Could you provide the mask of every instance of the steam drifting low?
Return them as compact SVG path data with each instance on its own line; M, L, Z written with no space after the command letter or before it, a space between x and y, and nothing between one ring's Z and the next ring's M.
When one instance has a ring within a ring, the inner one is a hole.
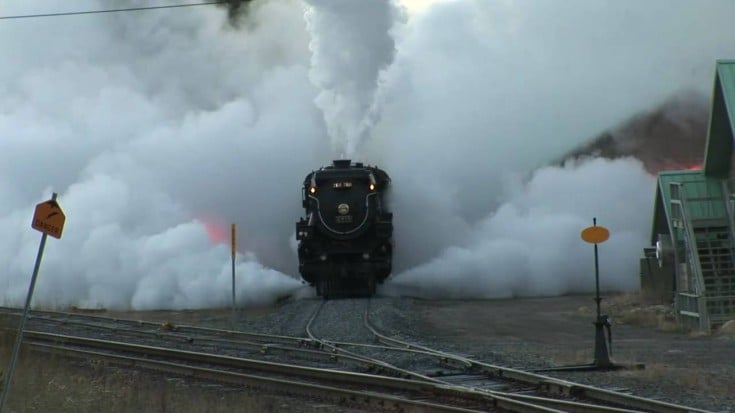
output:
M454 298L552 294L589 290L589 246L579 241L579 231L595 217L612 231L612 238L601 247L604 287L614 289L635 288L638 251L645 243L653 195L653 179L639 159L580 159L560 167L546 166L590 138L686 89L699 96L709 96L714 59L735 56L732 1L651 1L632 7L600 1L530 2L440 2L418 11L390 1L350 2L272 0L250 2L242 21L233 27L224 8L208 7L5 21L0 22L0 61L0 93L0 249L2 305L19 305L25 295L40 234L28 228L34 205L57 191L68 218L63 239L47 243L34 305L52 307L73 305L115 308L193 308L229 304L229 247L210 240L209 233L234 221L239 227L238 302L243 305L263 304L303 288L298 280L292 228L300 213L299 184L308 171L343 155L385 167L395 181L392 199L396 216L396 273L382 293ZM68 11L68 1L33 2L4 2L3 15ZM75 2L75 8L104 9L104 2Z

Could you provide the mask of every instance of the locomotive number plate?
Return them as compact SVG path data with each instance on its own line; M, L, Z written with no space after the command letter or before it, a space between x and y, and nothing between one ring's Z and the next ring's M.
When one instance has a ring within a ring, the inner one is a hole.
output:
M335 217L336 221L336 223L341 224L351 223L353 222L353 218L352 215L345 215L341 216L337 216Z

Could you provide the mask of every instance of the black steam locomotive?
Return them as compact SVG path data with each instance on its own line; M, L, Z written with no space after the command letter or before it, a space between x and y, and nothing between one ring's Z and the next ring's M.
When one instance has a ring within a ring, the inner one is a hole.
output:
M349 160L335 160L332 165L323 167L308 174L303 182L302 201L306 217L299 220L296 225L296 235L298 243L299 270L303 279L316 287L317 295L327 298L350 296L371 296L375 294L377 284L383 282L391 272L393 241L392 213L387 209L385 195L391 181L386 172L374 166L366 166L361 163L353 163Z

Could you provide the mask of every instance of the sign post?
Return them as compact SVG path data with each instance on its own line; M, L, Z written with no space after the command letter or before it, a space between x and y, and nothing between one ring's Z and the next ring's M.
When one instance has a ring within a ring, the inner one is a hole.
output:
M611 345L611 325L607 315L601 315L601 301L599 283L598 244L606 241L609 237L609 231L604 227L596 225L596 218L593 218L593 226L588 227L581 232L581 236L584 241L594 244L595 277L596 295L595 299L596 305L595 338L594 365L598 368L611 368L613 365L609 357L609 350L606 342L604 329L607 329L608 340Z
M61 238L62 233L65 220L65 216L56 200L57 194L53 192L52 198L36 206L31 227L38 230L43 233L42 235L24 308L20 321L18 331L12 352L9 369L5 381L0 400L0 413L3 411L12 380L13 374L22 342L24 329L37 278L40 265L44 250L47 237L49 235L56 238Z
M235 272L236 246L236 224L232 222L231 229L231 251L232 273L232 324L233 330L236 317L236 302L235 293L236 289L235 282L236 276Z
M613 364L610 359L610 353L608 351L608 343L610 350L612 345L611 332L611 326L608 316L601 314L601 302L599 282L598 243L602 243L608 239L610 234L608 230L604 227L596 225L596 218L593 218L593 226L585 228L580 234L582 239L586 242L594 244L595 276L595 283L597 311L595 322L595 336L594 359L593 363L580 365L573 365L554 367L536 370L537 371L579 371L602 370L611 370L627 368L643 369L645 366L641 364L637 364L633 366L628 366L617 364ZM607 344L605 340L605 329L607 329Z

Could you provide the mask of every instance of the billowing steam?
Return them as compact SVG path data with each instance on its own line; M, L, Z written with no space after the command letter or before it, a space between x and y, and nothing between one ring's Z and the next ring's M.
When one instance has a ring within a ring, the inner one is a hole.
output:
M581 241L580 230L592 225L592 217L596 217L598 224L613 230L610 240L600 246L602 287L608 289L632 289L637 287L635 260L646 241L652 207L651 197L654 178L643 170L641 163L630 159L611 161L598 158L581 164L570 163L561 168L548 167L537 170L521 191L508 193L508 200L486 217L474 223L471 228L462 227L463 241L441 251L437 256L398 275L385 292L396 294L407 294L437 298L489 298L537 295L554 295L575 292L586 292L594 289L592 246Z
M663 120L649 122L686 135L683 140L665 139L667 132L643 128L624 129L634 136L624 136L616 126L675 97L710 94L715 59L735 55L735 47L720 40L728 24L719 13L735 11L735 3L702 3L654 1L631 8L614 3L575 1L526 4L521 2L455 2L439 4L408 25L398 46L395 62L384 74L385 88L378 95L385 100L382 117L369 143L370 160L384 158L395 183L397 273L386 290L431 296L476 297L561 293L589 289L593 267L589 246L580 241L579 232L596 218L613 232L610 241L602 246L602 275L605 288L628 289L637 286L639 249L647 244L654 193L653 181L639 162L623 159L611 162L583 161L568 164L560 171L555 168L536 169L552 163L606 129L621 142L619 154L638 156L643 162L656 161L656 146L669 146L672 160L692 147L689 142L703 142L699 104L691 116L686 104L665 106ZM651 135L655 144L630 145L638 139L646 139ZM697 28L694 36L680 27Z
M332 141L333 150L348 157L353 157L358 146L366 136L375 119L377 108L373 108L380 71L390 63L394 55L395 43L390 33L401 11L391 0L361 1L307 0L311 7L305 14L312 40L310 48L312 52L310 78L321 90L315 102L323 112L328 134Z
M40 234L28 228L34 205L56 191L68 218L63 239L48 242L35 297L36 305L54 306L77 305L116 308L174 308L228 305L230 290L229 246L211 244L208 225L239 224L238 303L265 304L300 287L288 241L299 207L298 183L328 149L314 100L316 92L308 80L308 36L299 2L279 1L249 5L248 18L284 25L262 24L236 30L229 25L225 8L206 7L43 19L8 20L0 23L0 60L13 63L0 65L0 200L0 261L5 268L0 274L3 303L18 305L24 299ZM6 15L69 10L68 2L16 3L2 9ZM104 9L108 3L74 3L74 8Z
M301 213L299 188L305 173L344 154L385 168L392 176L397 248L394 277L382 292L437 297L488 297L590 290L591 247L579 241L579 232L595 217L612 231L612 238L600 248L605 288L635 288L637 258L648 234L654 180L635 159L578 159L561 167L549 166L591 138L642 112L651 110L682 89L709 96L715 59L735 56L732 2L649 1L631 8L615 3L584 0L557 2L440 2L419 12L403 11L391 1L254 0L233 27L226 8L208 7L0 21L0 154L0 280L2 305L18 305L24 299L40 235L29 227L33 206L56 192L68 218L63 239L48 242L36 291L36 306L102 306L110 308L191 308L229 304L229 247L225 244L230 222L239 224L238 301L241 305L266 303L300 288L293 245L294 223ZM1 15L44 13L108 7L98 0L70 3L61 0L36 3L4 1Z

